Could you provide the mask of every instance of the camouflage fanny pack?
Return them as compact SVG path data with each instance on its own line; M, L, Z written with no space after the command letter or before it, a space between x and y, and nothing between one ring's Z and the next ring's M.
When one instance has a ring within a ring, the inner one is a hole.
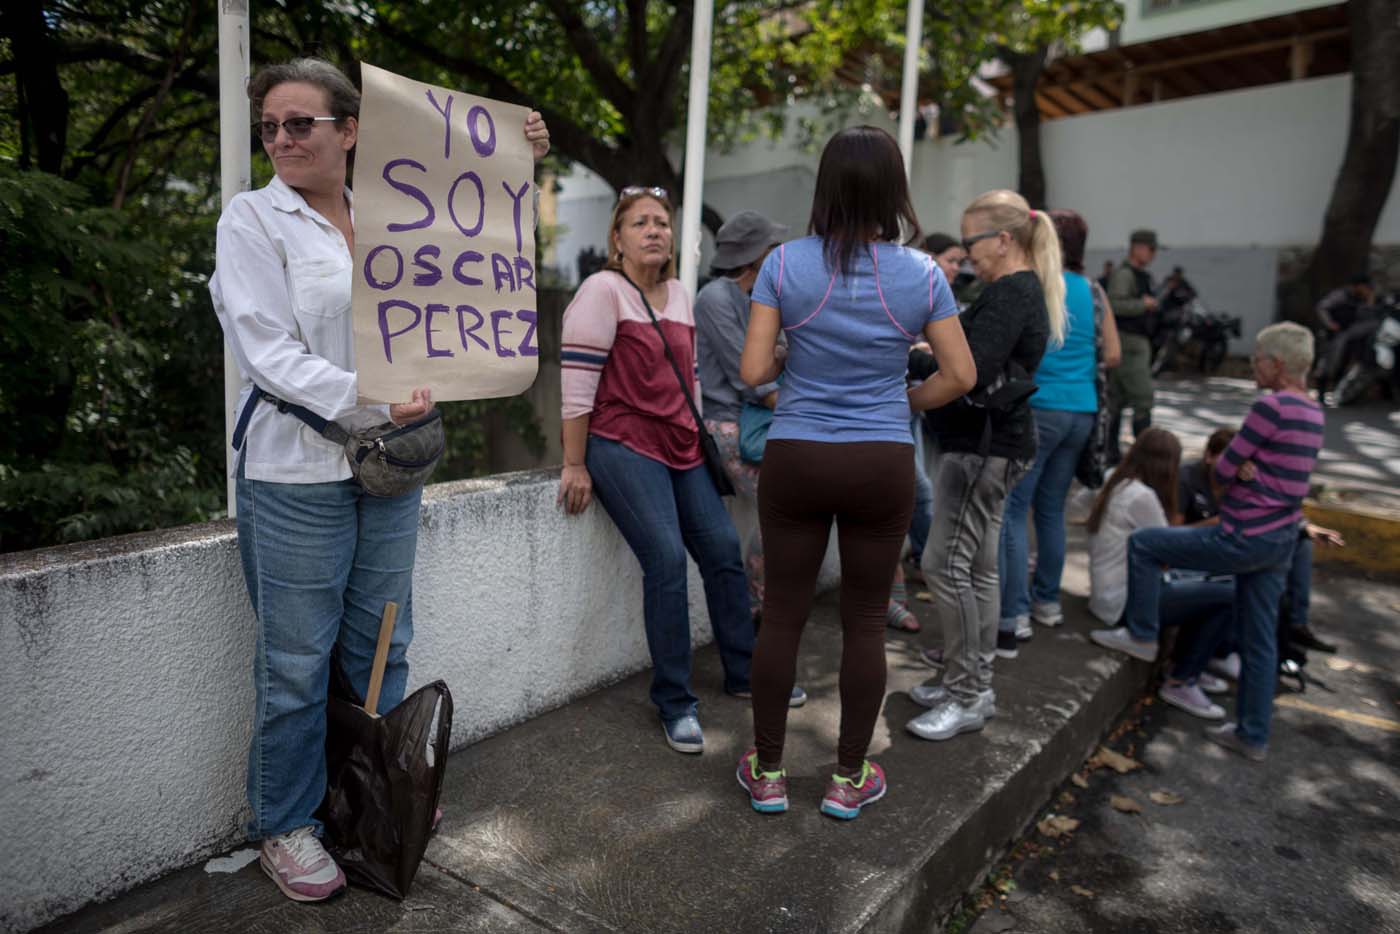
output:
M419 420L403 425L386 422L368 428L350 431L335 422L324 419L304 407L283 400L256 386L241 414L233 435L233 448L240 449L251 415L259 400L265 400L275 405L280 412L293 415L328 440L343 447L354 479L367 494L380 497L394 497L408 493L426 483L445 449L445 434L440 411L435 409Z

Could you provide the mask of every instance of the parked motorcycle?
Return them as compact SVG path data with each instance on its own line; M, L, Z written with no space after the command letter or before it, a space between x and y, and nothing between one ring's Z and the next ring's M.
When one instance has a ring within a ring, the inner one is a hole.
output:
M1175 366L1178 359L1194 341L1198 349L1197 364L1201 374L1215 373L1226 357L1230 338L1241 336L1243 319L1207 308L1183 277L1174 288L1169 289L1159 305L1159 322L1152 338L1153 352L1151 369L1154 376Z
M1383 316L1366 346L1349 365L1334 389L1333 396L1337 405L1351 405L1366 398L1374 386L1381 385L1391 399L1400 399L1400 368L1397 364L1397 356L1400 352L1400 293L1392 293L1377 302Z

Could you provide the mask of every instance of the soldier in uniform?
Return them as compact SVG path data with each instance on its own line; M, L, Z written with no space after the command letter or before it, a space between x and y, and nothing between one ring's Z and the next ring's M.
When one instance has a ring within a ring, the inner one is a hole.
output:
M1159 303L1152 293L1151 277L1147 269L1157 253L1157 236L1153 230L1139 229L1131 234L1128 258L1114 270L1109 278L1107 294L1113 309L1122 347L1122 363L1111 372L1109 402L1113 414L1110 429L1109 462L1116 465L1120 457L1119 438L1123 408L1131 408L1134 438L1150 426L1153 391L1151 360L1150 323Z

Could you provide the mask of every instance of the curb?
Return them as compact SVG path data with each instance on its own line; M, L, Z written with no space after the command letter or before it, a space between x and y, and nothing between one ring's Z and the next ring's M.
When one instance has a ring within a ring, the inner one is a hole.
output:
M1337 530L1348 542L1345 548L1316 547L1314 551L1314 563L1389 576L1400 575L1400 514L1386 509L1331 501L1307 500L1304 504L1304 514L1310 522Z

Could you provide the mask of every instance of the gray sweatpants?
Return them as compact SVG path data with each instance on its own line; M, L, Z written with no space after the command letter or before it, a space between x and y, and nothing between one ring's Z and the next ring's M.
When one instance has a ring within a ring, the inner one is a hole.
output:
M998 548L1003 511L1009 491L1028 467L1030 462L950 452L940 456L934 485L934 515L927 545L922 558L922 568L931 591L942 630L947 668L943 681L952 696L965 706L974 703L979 692L990 690L999 616Z

